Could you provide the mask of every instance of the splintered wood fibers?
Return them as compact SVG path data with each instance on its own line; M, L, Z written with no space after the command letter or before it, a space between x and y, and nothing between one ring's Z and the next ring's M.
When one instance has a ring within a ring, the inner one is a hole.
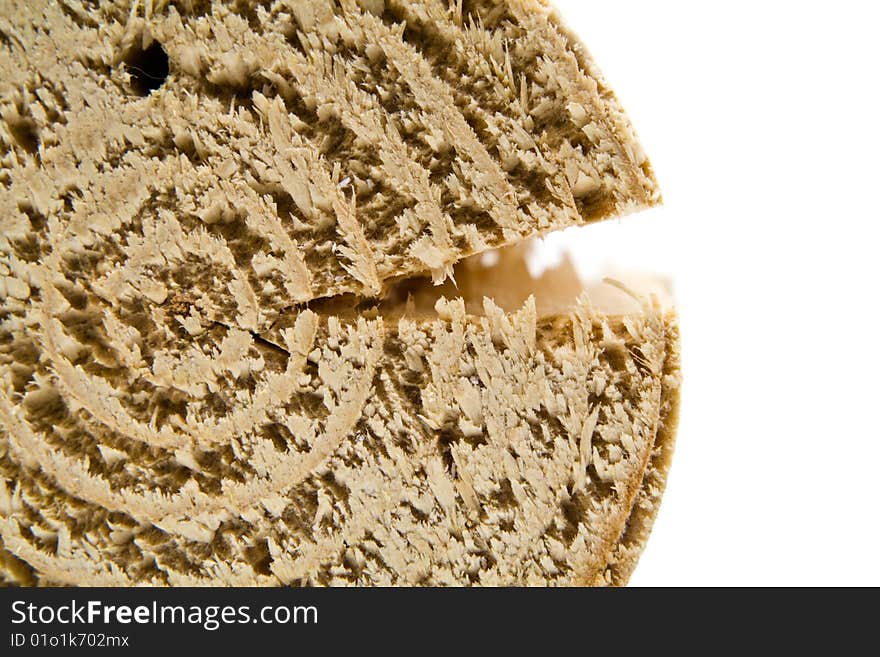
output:
M0 1L0 576L7 584L168 585L614 585L626 583L649 534L669 465L678 403L679 353L676 317L662 296L611 282L582 287L568 262L536 279L525 268L522 243L547 232L622 215L660 202L654 175L626 117L589 56L544 4L533 0L338 0L213 3L195 0ZM493 267L479 259L489 249L501 249Z

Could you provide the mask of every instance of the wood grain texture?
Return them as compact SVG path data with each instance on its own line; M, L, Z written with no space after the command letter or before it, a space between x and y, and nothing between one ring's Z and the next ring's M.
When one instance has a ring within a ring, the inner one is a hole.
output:
M615 216L660 202L654 176L628 122L590 59L540 3L367 0L211 3L197 0L0 2L0 579L17 584L168 585L471 585L625 583L643 545L665 481L678 389L678 337L674 314L652 297L639 297L622 312L605 311L585 294L553 309L523 293L514 305L477 294L485 281L456 268L464 258L562 228ZM427 312L393 299L422 276L437 284Z

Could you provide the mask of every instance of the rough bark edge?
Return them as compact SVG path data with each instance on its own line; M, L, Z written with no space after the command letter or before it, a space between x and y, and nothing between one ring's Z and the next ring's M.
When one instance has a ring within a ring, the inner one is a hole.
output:
M680 346L677 327L671 327L674 336L670 343L670 350L664 369L664 382L662 390L659 426L652 454L637 498L622 534L611 556L606 573L606 581L612 586L625 586L632 575L649 538L661 504L674 451L680 408L680 385L667 385L670 376L676 382L680 374Z

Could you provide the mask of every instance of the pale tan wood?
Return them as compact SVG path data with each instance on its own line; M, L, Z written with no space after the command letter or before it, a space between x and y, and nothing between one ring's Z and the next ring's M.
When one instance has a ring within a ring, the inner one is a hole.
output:
M676 317L658 297L606 283L582 289L568 263L535 281L527 274L520 245L533 236L630 212L660 202L652 171L628 121L587 54L539 2L311 1L227 5L198 2L0 2L0 515L0 576L9 583L132 585L415 584L485 585L623 583L643 545L663 483L678 374ZM506 246L495 268L480 265L479 253Z

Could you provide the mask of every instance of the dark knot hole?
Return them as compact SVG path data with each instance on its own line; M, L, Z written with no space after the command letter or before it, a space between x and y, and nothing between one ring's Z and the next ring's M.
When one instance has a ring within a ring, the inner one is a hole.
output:
M163 84L169 72L169 64L166 52L158 41L153 41L145 48L138 43L127 55L124 60L125 67L131 78L131 84L135 92L145 97Z

